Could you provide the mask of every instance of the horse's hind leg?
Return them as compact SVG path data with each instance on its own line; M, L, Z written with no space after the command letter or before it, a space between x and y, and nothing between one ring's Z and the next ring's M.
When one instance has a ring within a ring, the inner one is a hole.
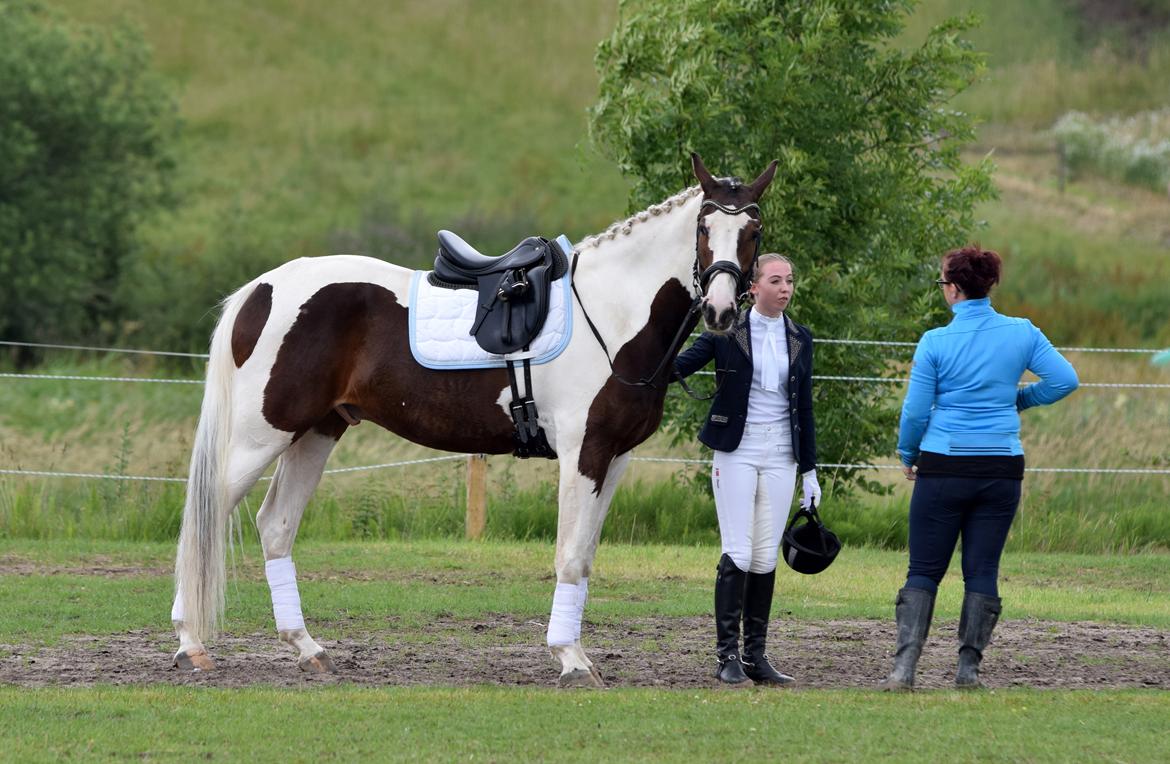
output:
M310 431L294 443L281 457L270 487L256 518L265 559L265 570L272 596L273 608L279 638L298 650L298 664L302 670L317 673L333 672L335 668L330 656L308 633L303 618L291 551L304 510L322 475L325 463L337 441L332 437Z
M548 632L548 644L553 655L561 662L562 672L558 682L560 687L605 687L600 675L585 652L580 641L581 624L588 593L588 582L604 521L618 483L629 461L629 453L616 456L611 462L598 493L595 481L578 472L576 454L562 461L556 564L557 583Z
M233 443L228 453L226 481L227 490L225 515L235 508L254 486L264 471L288 444L287 440L278 439L273 442L261 444L256 440L247 448ZM184 580L181 574L177 582L175 601L172 610L172 622L180 643L172 664L183 670L212 670L215 665L202 642L188 626L183 615L181 590L184 585Z

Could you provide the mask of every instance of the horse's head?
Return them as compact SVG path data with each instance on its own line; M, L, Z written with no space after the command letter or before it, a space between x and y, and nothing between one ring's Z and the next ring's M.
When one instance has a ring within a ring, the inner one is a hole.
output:
M746 292L751 279L762 233L762 223L758 201L772 180L777 166L775 159L753 182L745 184L737 178L714 178L708 171L697 153L692 153L693 168L703 193L703 201L698 216L696 234L696 271L699 276L699 287L703 295L702 314L708 330L715 332L726 332L734 321L739 296Z

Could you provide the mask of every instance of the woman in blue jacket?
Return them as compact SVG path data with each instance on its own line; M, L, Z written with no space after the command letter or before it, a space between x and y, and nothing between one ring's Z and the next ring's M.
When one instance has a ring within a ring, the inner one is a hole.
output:
M997 253L970 246L945 254L938 284L955 316L947 326L925 332L917 347L901 416L898 448L906 479L915 482L909 510L909 567L906 582L896 598L897 640L893 671L880 687L887 690L912 690L916 667L931 621L936 593L960 537L965 592L959 626L959 657L955 684L962 688L980 687L979 666L1002 608L997 587L999 560L1020 499L1025 460L1019 434L1019 412L1031 407L1056 403L1078 387L1077 372L1030 320L999 315L990 305L989 291L1000 279L1002 261ZM1020 388L1018 383L1025 369L1034 373L1040 381Z
M714 450L712 480L722 544L715 585L718 679L729 684L790 684L794 679L773 669L765 653L779 544L787 519L798 472L803 475L802 507L821 498L815 470L816 451L811 388L813 344L810 331L784 316L794 291L792 263L780 254L760 255L750 290L755 306L741 312L728 334L703 333L676 361L677 374L685 378L715 359L717 392L698 439ZM767 500L757 502L757 486L764 485ZM742 659L739 647L741 618L743 633Z

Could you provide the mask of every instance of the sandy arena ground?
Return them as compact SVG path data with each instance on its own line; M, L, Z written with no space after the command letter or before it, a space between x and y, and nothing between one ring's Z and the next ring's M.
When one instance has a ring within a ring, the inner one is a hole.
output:
M338 671L332 675L307 675L298 669L292 651L269 633L223 635L209 646L219 666L212 672L181 671L171 666L171 655L178 645L172 633L142 629L100 638L67 637L54 646L0 645L0 683L29 687L140 684L306 687L342 683L364 686L448 686L485 685L555 687L558 669L544 647L545 623L497 615L474 620L438 619L423 638L415 631L404 635L391 618L381 631L348 630L344 622L330 624L346 636L336 641L318 640L332 655ZM990 688L1170 688L1170 631L1084 622L1066 623L1010 619L1001 623L985 656L983 677ZM610 687L711 688L713 625L708 618L656 617L615 624L585 624L583 642ZM778 668L797 677L801 688L871 687L888 672L894 630L892 622L859 620L807 621L773 620L769 654ZM948 688L956 657L955 620L936 622L920 664L919 688Z

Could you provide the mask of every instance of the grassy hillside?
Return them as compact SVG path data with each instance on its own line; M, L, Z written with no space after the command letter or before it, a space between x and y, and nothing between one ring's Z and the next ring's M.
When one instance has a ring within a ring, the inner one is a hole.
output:
M196 3L119 0L101 4L64 0L54 5L80 21L105 24L121 19L139 26L155 49L158 68L175 84L186 126L179 209L148 232L152 251L137 268L137 293L128 297L142 312L138 334L145 340L192 346L203 343L212 322L205 313L223 293L259 272L291 258L345 250L420 266L433 257L434 230L450 226L486 250L503 249L531 232L579 237L603 228L625 211L625 185L612 167L585 147L585 108L596 98L593 47L611 29L615 11L611 3L531 0L485 3L419 1L372 4L346 0L326 4L286 0L244 5L218 0ZM177 315L202 324L198 331L167 327Z
M1166 84L1170 76L1170 6L1144 24L1128 12L1158 0L922 0L902 39L912 42L924 36L927 29L948 17L973 14L983 22L967 35L977 50L987 53L988 77L959 98L956 105L980 116L990 128L987 138L996 137L1005 127L1020 131L1047 130L1059 116L1072 109L1097 113L1129 113L1167 104L1169 93Z

